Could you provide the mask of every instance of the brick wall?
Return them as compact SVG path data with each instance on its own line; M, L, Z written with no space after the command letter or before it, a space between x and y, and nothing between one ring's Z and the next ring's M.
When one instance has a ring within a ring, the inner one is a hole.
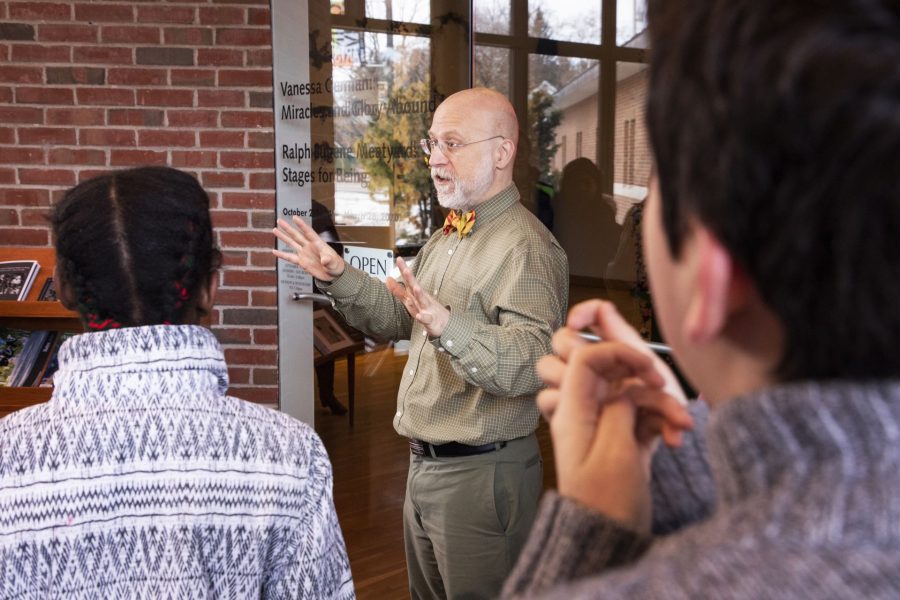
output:
M213 329L226 349L234 395L259 402L276 402L276 325L275 274L270 229L274 220L273 136L270 14L267 0L215 0L206 2L104 1L8 1L0 1L0 245L49 246L45 216L50 205L68 187L105 169L165 163L194 173L211 195L215 227L225 260Z

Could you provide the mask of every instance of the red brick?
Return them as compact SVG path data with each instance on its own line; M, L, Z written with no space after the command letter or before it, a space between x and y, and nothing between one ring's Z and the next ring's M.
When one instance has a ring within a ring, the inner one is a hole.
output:
M0 148L0 153L3 157L4 164L38 164L43 162L45 157L45 152L43 148L35 147L16 146Z
M249 293L248 290L230 289L219 288L216 295L215 302L216 306L235 306L244 307L248 306Z
M269 111L222 111L222 127L253 128L273 128L273 113Z
M101 42L106 43L160 44L161 40L161 33L159 27L127 26L118 25L114 26L105 26L101 28Z
M147 130L138 132L138 142L140 146L187 147L192 147L196 146L196 134L192 131L186 131L163 129Z
M175 127L216 127L218 124L219 113L217 111L201 110L167 110L169 125Z
M205 107L228 107L233 108L245 106L245 97L244 92L239 91L219 90L198 90L198 106Z
M104 85L106 82L106 69L98 67L46 67L46 78L48 84L67 85L75 84L94 85Z
M148 65L194 66L194 49L190 48L158 47L137 47L135 53L135 64Z
M156 6L150 5L138 7L138 21L142 23L172 23L191 24L195 22L195 9L191 7Z
M45 42L98 42L98 27L90 25L64 24L38 24L38 41Z
M74 185L76 181L74 170L50 169L45 168L39 169L32 169L20 168L18 172L19 179L22 184L62 185L69 186Z
M42 229L27 229L20 227L15 227L11 228L0 228L0 239L3 239L3 243L7 245L38 246L47 246L49 242L49 232L46 228Z
M215 210L211 212L214 229L227 228L242 228L247 227L247 214L243 211L225 211ZM246 260L243 260L239 265L246 266Z
M194 91L190 90L156 89L139 89L137 92L137 104L143 106L161 106L165 107L180 106L193 106Z
M269 388L255 387L251 388L240 386L229 388L228 394L246 401L261 404L274 404L278 402L278 389L275 387Z
M163 125L165 113L160 109L109 109L109 125L158 126Z
M101 129L83 129L79 131L79 144L87 146L121 146L132 147L136 146L136 140L135 131L128 129L120 129L105 128Z
M111 152L110 166L131 166L154 165L163 165L167 164L167 153L162 151L136 150L114 149Z
M7 184L14 184L16 181L16 173L14 168L0 168L0 183Z
M263 229L268 230L275 226L275 216L273 210L268 210L264 211L251 211L250 218L250 227L253 229ZM251 261L251 264L256 264Z
M250 368L245 368L233 367L229 366L228 369L229 382L231 386L238 384L248 384L250 377ZM214 331L218 336L218 328Z
M277 294L275 291L265 290L251 290L251 305L255 307L277 307ZM275 257L270 252L269 256Z
M201 180L203 187L221 187L244 188L245 178L243 172L229 171L208 171L202 173Z
M218 166L217 159L217 153L213 151L171 151L171 166L176 167L212 168Z
M261 49L247 50L246 66L264 66L271 69L273 63L272 58L272 52L270 48L265 48Z
M250 189L258 189L275 190L275 175L271 172L266 173L254 173L250 174Z
M242 66L244 63L244 52L240 50L213 48L197 48L197 66L214 66L218 67L225 66Z
M260 46L271 45L271 37L270 32L266 29L226 28L216 29L216 46Z
M274 168L274 152L248 152L222 152L220 155L221 165L226 168L270 169Z
M271 26L271 15L269 9L265 8L261 9L257 8L248 8L247 23L250 25L254 25Z
M170 27L163 30L163 34L164 44L170 45L191 46L208 46L212 44L213 38L212 30L208 28L186 27Z
M265 92L255 91L249 91L249 108L263 108L272 110L273 106L273 98L271 90Z
M264 329L260 328L256 328L252 330L253 332L253 343L263 345L277 345L278 341L278 330L275 328L270 328Z
M46 2L14 2L9 4L9 18L13 20L28 21L68 21L71 17L71 8L70 4Z
M49 164L80 165L106 165L106 155L103 150L95 149L65 148L51 148L49 152Z
M21 104L39 104L70 105L74 103L74 97L73 90L68 88L34 87L18 87L16 90L16 103Z
M244 230L246 231L222 231L218 233L223 247L234 248L250 247L261 248L268 248L274 246L274 239L271 232L256 232ZM251 285L275 285L274 272L246 271L226 271L225 276L226 284L238 286Z
M135 101L134 96L134 90L117 88L105 88L101 89L91 88L78 88L76 91L77 104L108 106L123 106L134 105Z
M0 127L0 144L15 144L15 129L10 126Z
M215 70L209 69L171 69L171 85L176 86L191 86L195 87L204 86L211 86L215 85L215 78L216 74Z
M250 265L263 268L274 268L277 262L276 257L271 253L271 249L268 249L262 252L250 252ZM267 227L266 233L272 227L274 227L275 221L273 212L268 212L266 213L271 223ZM273 238L273 246L274 244L274 236Z
M75 6L75 19L79 21L100 22L135 22L135 15L133 7L126 5L117 5L106 3L83 3Z
M264 369L260 368L255 368L253 371L253 383L259 385L277 385L278 382L277 369L271 368Z
M38 226L46 228L48 223L48 217L50 212L49 208L43 208L41 209L23 209L21 212L21 222L23 226Z
M250 330L245 328L216 328L215 335L219 342L224 345L229 344L234 344L249 345L252 339ZM217 295L216 300L216 304L221 307L223 304L220 297Z
M274 147L274 131L254 131L252 132L248 132L247 143L247 148L263 148L270 149Z
M24 107L8 107L0 106L0 123L9 124L15 123L20 124L42 124L44 120L43 110L38 108Z
M13 102L13 88L6 86L0 86L0 103L4 103L8 104Z
M201 7L199 10L199 23L206 25L240 25L245 23L245 9L236 7L231 7L216 6L208 8Z
M223 253L223 266L226 267L236 267L234 266L245 267L248 265L248 259L249 253L244 251L224 250Z
M227 70L223 69L218 71L218 85L221 87L236 86L259 87L272 87L272 75L271 70Z
M43 70L39 67L26 67L20 66L0 65L0 82L7 82L19 84L28 83L43 83Z
M105 110L101 108L93 108L89 109L81 108L48 108L46 117L48 125L77 125L81 126L100 125L105 124Z
M274 364L277 359L277 354L275 350L261 350L257 348L225 348L225 358L227 364L249 364L253 365L258 364Z
M15 226L20 224L19 219L18 212L13 209L5 209L0 209L0 226Z
M15 188L4 188L0 187L0 204L7 206L47 206L50 202L49 192L45 189Z
M79 183L98 176L108 173L110 169L98 169L82 168L78 170L77 177Z
M49 46L30 44L13 44L11 47L11 56L13 62L39 62L43 63L64 62L71 62L72 51L70 46Z
M218 147L225 148L242 148L244 145L244 132L240 131L200 131L200 146L206 148Z
M222 207L226 209L275 209L275 197L274 193L234 192L227 192L222 194Z
M34 26L30 24L20 23L8 23L4 21L0 21L0 39L22 41L31 41L35 40L35 33ZM0 10L5 6L0 4Z
M75 129L68 128L34 127L36 128L19 128L18 133L19 144L76 144L76 138Z
M110 68L108 71L108 83L111 85L166 85L168 82L168 72L164 69L130 68Z
M77 63L118 64L133 64L134 60L134 52L132 48L120 47L92 46L76 46L73 50L73 61Z

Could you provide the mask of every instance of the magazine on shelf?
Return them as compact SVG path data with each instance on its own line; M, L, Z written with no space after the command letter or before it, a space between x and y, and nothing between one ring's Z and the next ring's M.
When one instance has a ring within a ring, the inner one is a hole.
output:
M46 371L54 358L63 335L56 331L31 331L12 328L0 328L0 385L11 387L34 387L40 385L47 376Z
M20 301L25 299L40 268L40 264L34 260L22 260L18 261L0 261L0 300Z
M10 328L4 328L0 327L0 385L6 386L11 385L11 377L16 367L22 360L26 343L32 332L25 330Z
M45 282L39 294L38 299L40 301L55 301L58 299L55 288L54 284L53 277L48 277Z
M51 356L47 363L46 367L43 372L39 383L39 387L52 387L53 383L53 377L58 368L58 353L63 343L70 338L77 334L73 332L61 332L57 339Z

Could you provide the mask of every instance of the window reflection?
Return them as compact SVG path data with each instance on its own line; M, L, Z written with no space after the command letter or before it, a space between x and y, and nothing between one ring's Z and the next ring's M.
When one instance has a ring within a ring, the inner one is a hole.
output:
M474 49L475 61L475 82L477 86L494 89L510 97L510 88L511 54L508 48L478 45Z
M430 177L417 142L427 130L435 104L429 88L430 47L428 39L411 36L340 30L335 29L333 34L335 218L337 225L378 226L383 227L393 225L395 245L419 242L430 224L420 216L428 213L431 194Z
M481 33L510 34L510 0L474 0L474 30Z
M601 22L601 9L599 0L575 2L559 2L555 0L529 0L529 34L534 37L566 41L573 41L599 44L601 40L600 32Z
M616 15L617 24L616 31L616 45L634 48L647 48L646 29L647 25L646 12L646 0L617 0Z
M430 0L366 0L365 7L367 17L371 18L413 23L426 24L430 22Z

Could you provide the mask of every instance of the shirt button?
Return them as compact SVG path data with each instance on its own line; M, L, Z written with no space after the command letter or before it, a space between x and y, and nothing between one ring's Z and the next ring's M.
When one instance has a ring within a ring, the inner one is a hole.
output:
M451 249L449 249L447 253L449 254L447 255L451 255L453 254L453 250Z
M439 352L444 353L445 351L446 350L442 347L439 347L438 350Z
M435 289L434 292L435 297L438 293L438 289Z
M401 411L397 411L395 415L397 417L398 417L402 416L402 412Z
M451 340L447 340L446 345L448 348L452 348L453 346L453 341Z
M477 373L477 369L476 367L472 367L471 370L472 373Z
M409 370L408 373L410 376L414 375L414 370Z
M329 291L325 291L326 295L331 296L333 295L333 293Z
M427 331L423 330L422 333L422 337L427 336Z

